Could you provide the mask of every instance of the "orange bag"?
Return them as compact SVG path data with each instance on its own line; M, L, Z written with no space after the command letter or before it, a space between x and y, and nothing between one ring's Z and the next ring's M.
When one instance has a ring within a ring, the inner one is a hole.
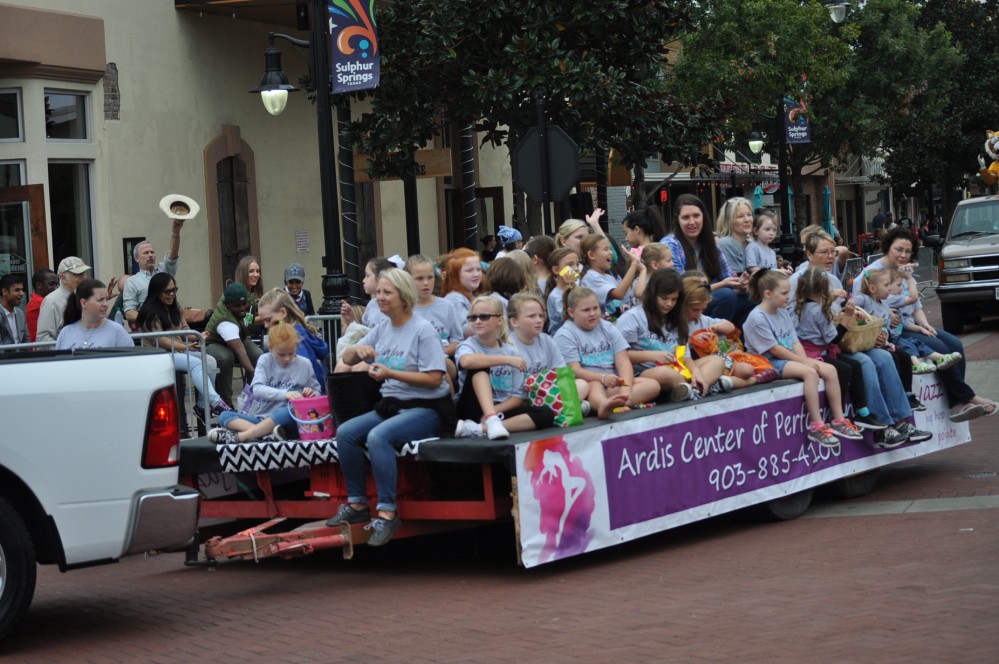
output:
M732 333L722 338L710 329L705 328L697 331L690 335L689 342L699 357L705 357L716 353L729 354L744 351L743 345L740 340L740 334L737 329Z
M742 362L751 365L756 373L765 370L774 370L773 366L764 356L746 352L734 352L727 354L736 362Z

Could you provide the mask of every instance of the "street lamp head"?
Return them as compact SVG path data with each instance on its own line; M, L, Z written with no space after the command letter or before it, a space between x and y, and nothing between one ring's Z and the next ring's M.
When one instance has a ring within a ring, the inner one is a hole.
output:
M279 115L286 107L288 92L299 90L295 86L290 84L287 76L283 70L281 63L281 51L272 44L265 49L265 71L257 88L250 91L252 93L260 93L262 102L269 113L273 115Z
M835 23L842 23L845 19L847 10L852 4L848 2L838 2L834 0L826 3L826 7L830 15L831 20Z
M764 141L759 131L754 130L750 135L748 141L749 150L754 154L759 154L762 152L764 145Z

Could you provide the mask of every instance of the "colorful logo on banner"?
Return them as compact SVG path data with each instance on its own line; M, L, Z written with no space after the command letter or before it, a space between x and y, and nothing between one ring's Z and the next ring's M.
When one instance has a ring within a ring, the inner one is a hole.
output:
M586 551L590 542L590 524L595 505L595 489L593 479L579 458L571 455L562 435L555 437L531 442L524 461L524 470L530 473L533 495L540 509L539 529L545 540L540 556L541 562L577 555Z
M810 143L810 122L806 105L803 101L795 101L786 97L784 99L784 116L786 132L786 143L793 144Z
M353 92L373 88L378 85L380 76L380 63L378 55L378 45L374 17L374 0L330 0L328 5L330 34L333 45L332 54L332 87L335 94Z

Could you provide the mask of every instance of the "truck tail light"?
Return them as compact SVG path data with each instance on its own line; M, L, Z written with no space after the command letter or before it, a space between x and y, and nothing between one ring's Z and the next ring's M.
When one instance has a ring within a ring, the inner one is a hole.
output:
M179 461L179 453L180 435L176 392L174 387L166 387L157 391L152 398L147 423L147 427L142 458L142 468L157 468L175 466Z

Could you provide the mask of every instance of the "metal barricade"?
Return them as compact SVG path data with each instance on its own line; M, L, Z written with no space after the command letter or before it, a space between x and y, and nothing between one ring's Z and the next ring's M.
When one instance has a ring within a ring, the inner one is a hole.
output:
M37 350L54 349L56 342L54 341L45 341L41 342L35 342L0 345L0 352L11 351L30 351Z
M153 340L152 346L168 351L173 361L175 355L192 352L173 350L172 343L174 337L189 346L192 341L198 342L198 353L202 368L203 382L199 391L190 378L184 381L184 393L178 395L184 402L184 408L186 431L196 437L199 432L199 423L207 429L217 422L217 418L212 416L210 403L208 398L209 390L209 383L217 372L216 361L207 354L204 336L199 332L188 329L181 330L134 333L130 334L138 345L151 345L142 343L146 340ZM198 403L197 392L204 394L204 417L200 422L194 407ZM171 347L166 347L162 342L163 337L171 339ZM179 368L177 372L188 373Z
M337 362L336 357L336 344L341 335L341 325L342 323L340 314L330 315L324 315L318 314L316 315L306 316L306 321L318 327L321 331L323 338L328 343L328 370L332 371Z
M934 250L930 247L922 246L918 251L916 260L917 266L913 273L913 276L921 293L926 287L935 286L934 281L935 266L934 261Z
M861 274L865 263L861 257L848 258L844 266L841 281L845 290L851 292L855 278Z

